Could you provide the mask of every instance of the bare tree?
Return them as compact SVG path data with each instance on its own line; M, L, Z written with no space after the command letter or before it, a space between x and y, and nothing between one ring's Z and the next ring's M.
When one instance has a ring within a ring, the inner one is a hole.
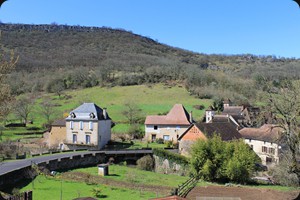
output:
M122 113L126 118L128 122L130 125L135 124L137 124L139 121L141 117L141 113L142 111L136 104L132 102L127 102L129 103L125 103L125 108L122 112Z
M18 100L17 101L15 105L15 108L14 108L16 116L20 118L23 122L24 123L26 124L28 121L29 116L32 111L33 105L33 100L32 100L28 98L22 98Z
M267 108L272 114L273 119L275 119L277 125L283 129L280 139L283 147L287 152L284 154L290 154L290 158L288 166L288 172L291 173L296 174L298 178L298 182L300 185L300 167L298 161L300 158L300 120L299 122L300 114L300 82L283 81L278 87L269 87L268 94L268 104Z
M46 120L46 126L49 126L55 113L54 104L51 103L50 100L46 100L41 103L41 111L40 111L42 115Z

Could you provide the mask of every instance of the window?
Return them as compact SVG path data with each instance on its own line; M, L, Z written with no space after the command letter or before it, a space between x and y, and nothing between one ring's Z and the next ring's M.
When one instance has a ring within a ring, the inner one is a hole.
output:
M156 140L156 135L154 134L153 133L151 138L153 142L154 141Z
M268 157L266 157L266 161L267 163L271 163L272 162L272 158Z
M90 144L90 135L86 135L86 144Z
M73 134L73 143L77 143L77 135L75 134Z
M70 129L74 130L72 129L74 129L74 125L73 121L70 121Z
M93 122L89 122L89 130L93 130Z
M83 121L80 121L80 130L83 130Z
M262 152L267 153L267 149L269 149L265 146L262 146Z
M158 126L156 124L154 127L154 130L158 130Z
M273 154L274 156L275 152L275 149L273 148L269 148L269 154Z
M163 140L168 141L170 140L170 136L168 135L163 135Z

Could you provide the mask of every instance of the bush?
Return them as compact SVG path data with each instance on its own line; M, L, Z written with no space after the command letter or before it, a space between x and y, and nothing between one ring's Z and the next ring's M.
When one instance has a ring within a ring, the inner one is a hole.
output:
M250 147L241 140L239 141L225 142L221 140L220 136L215 135L214 137L206 141L202 140L198 140L192 147L191 163L192 173L193 175L208 181L231 181L239 183L245 183L249 181L252 174L255 168L255 163L259 162L259 158L257 156Z
M137 161L137 167L140 169L148 171L152 171L154 168L154 159L149 155L147 155L141 158Z
M166 141L166 143L165 143L167 147L168 148L172 147L172 141Z
M157 144L164 144L164 140L161 138L157 138L156 141Z

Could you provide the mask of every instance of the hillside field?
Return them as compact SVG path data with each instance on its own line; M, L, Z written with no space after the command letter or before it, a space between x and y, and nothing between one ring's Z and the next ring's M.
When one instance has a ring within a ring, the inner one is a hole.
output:
M41 113L41 102L48 101L55 105L55 114L52 118L53 120L66 117L70 111L85 102L93 102L102 108L106 108L109 115L116 124L117 125L113 128L113 132L125 132L128 127L126 123L126 119L122 114L122 112L125 108L125 103L134 103L142 110L141 115L144 119L147 115L166 114L171 109L174 104L179 103L184 105L188 112L192 111L194 120L201 120L204 115L205 109L199 111L192 106L197 105L202 105L206 108L213 102L208 99L198 99L190 94L184 87L178 85L173 87L161 84L157 84L155 85L121 86L111 87L95 87L78 90L69 90L64 93L61 98L54 94L42 94L36 95L36 99L31 113L29 119L34 122L32 126L41 127L45 122L45 120ZM13 114L8 118L13 119L17 119Z

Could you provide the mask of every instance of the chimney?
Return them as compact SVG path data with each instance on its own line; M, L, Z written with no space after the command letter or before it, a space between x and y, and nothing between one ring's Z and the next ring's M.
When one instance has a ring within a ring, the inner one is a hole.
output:
M212 122L212 120L215 114L215 110L214 112L211 106L208 106L210 107L206 110L205 115L206 113L205 118L206 118L205 122L208 123Z
M106 121L107 118L107 113L106 108L103 108L103 116Z
M189 114L189 119L190 123L193 123L192 112L191 110Z

